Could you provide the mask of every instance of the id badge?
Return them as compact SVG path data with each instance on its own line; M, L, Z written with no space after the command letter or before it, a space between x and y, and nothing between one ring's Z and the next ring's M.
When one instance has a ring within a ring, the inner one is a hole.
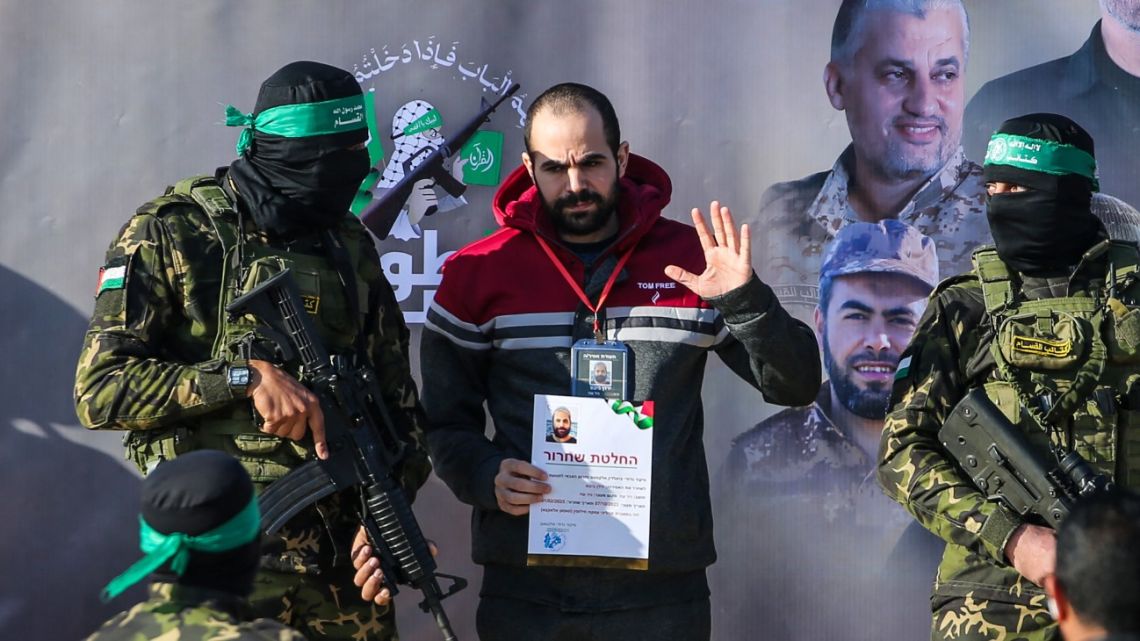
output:
M571 349L572 396L581 397L594 397L622 400L630 398L628 367L628 347L620 341L609 341L599 342L592 338L586 338L576 341Z

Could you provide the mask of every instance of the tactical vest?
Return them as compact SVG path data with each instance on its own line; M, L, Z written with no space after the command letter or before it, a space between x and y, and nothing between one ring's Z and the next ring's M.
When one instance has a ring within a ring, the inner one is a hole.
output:
M1105 264L1090 282L1088 290L1066 296L1027 300L1021 291L1019 280L1003 263L993 248L983 248L972 254L976 274L979 278L992 337L988 348L995 364L994 376L984 386L988 397L1045 452L1050 441L1067 451L1072 449L1125 486L1140 486L1140 303L1135 297L1140 296L1139 260L1136 245L1108 240L1088 251L1077 270Z
M219 300L217 304L217 331L210 357L226 362L250 358L257 345L267 345L257 323L251 315L231 319L224 309L230 302L286 268L290 269L320 336L330 354L350 355L362 352L362 328L368 327L368 285L360 276L363 243L372 241L362 230L338 230L330 240L342 243L338 254L320 255L297 253L269 246L254 233L239 231L239 217L226 193L212 176L198 176L178 182L163 195L141 208L138 213L157 215L165 207L176 203L196 205L207 214L224 252ZM127 433L124 440L128 455L145 474L159 462L199 448L224 450L242 462L256 484L276 480L304 461L314 457L311 437L298 442L258 432L258 420L250 402L243 400L224 410L187 420L171 427ZM341 270L334 264L333 255L340 257ZM354 281L345 282L342 273Z

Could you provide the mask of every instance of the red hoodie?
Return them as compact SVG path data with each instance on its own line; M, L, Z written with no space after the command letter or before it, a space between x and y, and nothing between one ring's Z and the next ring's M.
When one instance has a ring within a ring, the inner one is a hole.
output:
M513 275L508 282L495 283L480 277L460 288L440 288L434 297L445 309L478 326L498 316L526 313L574 310L579 299L532 236L542 236L579 284L585 281L585 265L572 251L563 246L525 167L521 166L509 175L493 199L493 211L502 229L459 250L442 269L446 280L452 264L479 255L479 276L489 273ZM619 225L618 239L594 264L601 265L607 255L620 255L635 244L643 244L626 265L626 272L638 283L633 287L616 287L605 304L608 308L643 305L677 305L706 308L710 306L664 275L663 268L671 262L697 274L704 270L704 254L693 228L661 217L662 209L669 203L672 187L669 177L657 164L631 153L623 179L618 207ZM468 308L473 298L488 303L475 309ZM485 293L490 298L479 297L477 293Z
M665 171L646 159L631 155L621 186L618 238L593 264L588 283L584 262L563 246L527 173L521 168L512 173L496 195L493 206L503 228L455 253L444 266L443 278L429 311L422 340L423 404L428 417L427 438L435 470L461 500L474 506L473 557L477 563L522 568L526 565L527 519L499 511L492 482L503 458L530 459L533 399L535 394L568 394L570 389L570 347L574 340L592 335L593 318L534 237L540 234L593 301L620 254L635 247L605 304L602 325L608 339L622 340L630 349L632 402L654 401L649 573L612 571L610 593L572 583L590 573L567 572L545 584L543 571L526 569L526 581L483 587L486 594L501 589L519 598L570 604L585 591L599 598L596 608L653 604L680 590L707 594L702 571L714 558L700 391L708 351L715 351L743 378L780 404L807 404L819 388L818 352L812 330L785 314L768 287L757 280L707 302L663 274L666 265L675 264L697 274L705 270L704 254L694 228L660 216L672 190ZM485 435L484 403L495 425L492 439ZM678 585L667 577L687 577Z

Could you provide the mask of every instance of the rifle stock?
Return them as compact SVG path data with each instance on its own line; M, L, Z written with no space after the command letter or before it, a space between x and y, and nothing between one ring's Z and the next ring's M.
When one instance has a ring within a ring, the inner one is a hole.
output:
M1107 488L1111 483L1106 476L1099 474L1076 451L1057 456L1055 451L1037 446L990 401L983 388L974 388L952 410L939 432L939 439L979 490L1023 517L1037 517L1055 529L1069 513L1075 501L1081 497Z

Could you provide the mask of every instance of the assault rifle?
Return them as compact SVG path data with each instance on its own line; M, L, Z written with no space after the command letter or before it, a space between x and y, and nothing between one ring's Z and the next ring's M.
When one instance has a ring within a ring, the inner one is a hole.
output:
M386 586L394 597L398 593L397 584L409 585L423 594L421 609L432 614L446 641L457 640L440 602L468 585L466 579L436 572L435 562L404 492L392 472L404 456L405 444L399 437L383 399L376 375L369 367L353 365L346 358L330 356L318 338L290 271L286 269L226 306L227 313L236 316L250 314L268 327L265 333L290 360L295 352L302 366L302 382L318 396L325 421L329 459L308 461L271 485L259 497L262 531L272 535L297 513L326 496L355 487L360 496L359 517L384 574ZM436 578L450 579L451 583L445 593Z
M1112 483L1108 477L1097 472L1090 463L1074 451L1064 452L1052 444L1047 453L1034 444L990 401L982 388L974 388L957 404L939 431L939 439L980 491L990 499L999 501L1021 516L1035 515L1055 529L1069 513L1074 503L1079 499L1110 488Z
M443 161L458 152L498 107L504 101L515 93L521 86L515 82L492 104L481 98L481 111L444 140L441 145L433 150L413 169L411 165L418 156L409 159L405 162L403 178L399 182L361 212L360 218L367 228L381 241L387 237L405 203L413 192L415 184L423 179L434 178L451 196L458 197L465 191L466 186L456 180L443 168Z

